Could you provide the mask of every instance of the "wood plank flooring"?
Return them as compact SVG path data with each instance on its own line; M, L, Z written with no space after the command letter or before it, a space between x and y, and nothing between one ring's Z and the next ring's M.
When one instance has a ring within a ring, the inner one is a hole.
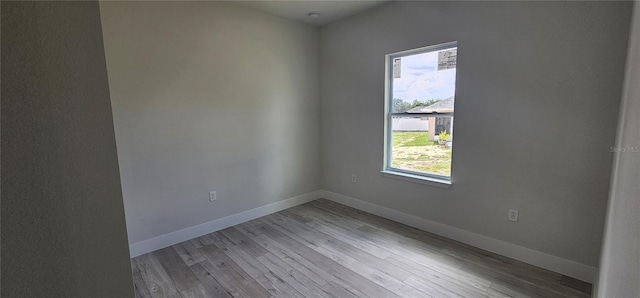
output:
M591 285L571 278L498 255L326 200L321 199L131 259L136 297L590 297Z

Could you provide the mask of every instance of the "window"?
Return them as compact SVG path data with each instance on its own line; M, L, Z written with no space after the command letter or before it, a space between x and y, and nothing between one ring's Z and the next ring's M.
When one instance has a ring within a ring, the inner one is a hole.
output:
M457 42L446 43L387 55L386 60L385 139L385 150L384 173L422 180L432 181L450 184L453 141L453 133L457 51Z

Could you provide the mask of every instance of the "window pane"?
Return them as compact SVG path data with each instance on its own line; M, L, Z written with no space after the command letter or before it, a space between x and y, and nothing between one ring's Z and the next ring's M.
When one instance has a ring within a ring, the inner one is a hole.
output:
M453 117L420 117L402 116L400 117L392 117L391 126L391 167L405 170L421 172L445 176L450 176L451 170L451 153L453 142L451 134L453 126ZM440 140L440 133L444 132L448 135L441 134L446 139Z
M393 68L392 97L391 112L396 113L401 113L409 111L418 106L428 106L443 100L454 97L455 93L455 87L457 47L393 58L391 67ZM453 110L453 106L451 106L451 113Z

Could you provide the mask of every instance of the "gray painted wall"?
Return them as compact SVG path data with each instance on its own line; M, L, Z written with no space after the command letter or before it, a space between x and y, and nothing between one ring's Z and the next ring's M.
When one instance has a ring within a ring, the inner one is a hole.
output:
M318 77L318 32L315 28L228 3L209 2L101 2L101 7L106 54L124 199L130 244L320 189L320 167ZM208 201L209 190L217 190L218 199L214 204Z
M8 2L2 1L2 66L1 140L2 214L1 280L3 297L134 297L113 126L98 3L94 2Z
M0 268L2 268L1 253L2 249L1 241L2 237L0 236ZM0 3L0 41L1 39L1 21L2 17L1 10L2 5ZM0 94L0 132L1 132L1 117L2 119L1 112L1 91ZM2 294L1 289L1 271L3 270L0 270L0 298ZM1 236L1 221L2 223L1 217L1 213L2 213L0 210L0 234ZM0 194L1 194L1 170L0 171ZM1 89L1 81L2 83L1 74L1 70L0 73L0 91ZM1 211L1 199L1 195L0 196L0 209ZM0 47L0 58L1 56L1 45ZM1 68L1 60L3 59L0 59L0 70ZM1 145L0 147L0 157L1 155ZM0 169L1 167L1 159L0 161ZM0 133L0 137L1 137L1 133ZM0 140L1 143L1 138Z
M640 240L640 83L640 27L640 4L636 0L633 15L633 23L631 31L623 100L620 112L620 117L616 147L626 149L615 154L614 165L606 225L597 295L599 297L640 297Z
M598 263L612 160L609 148L614 142L624 68L631 4L627 2L395 2L321 28L320 32L321 58L322 154L323 184L325 189L369 202L592 266ZM445 189L384 177L380 173L383 157L384 54L458 40L458 59L455 131L456 145L453 150L453 187ZM508 208L520 210L519 223L507 221ZM351 174L358 174L358 184L351 183Z

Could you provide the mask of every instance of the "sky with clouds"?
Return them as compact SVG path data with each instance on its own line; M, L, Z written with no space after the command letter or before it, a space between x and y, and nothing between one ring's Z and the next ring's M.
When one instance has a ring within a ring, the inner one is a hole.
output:
M401 57L401 78L393 78L393 98L400 99L410 103L415 99L424 102L433 99L445 99L455 95L455 84L456 68L437 71L438 61L438 51L425 53Z

